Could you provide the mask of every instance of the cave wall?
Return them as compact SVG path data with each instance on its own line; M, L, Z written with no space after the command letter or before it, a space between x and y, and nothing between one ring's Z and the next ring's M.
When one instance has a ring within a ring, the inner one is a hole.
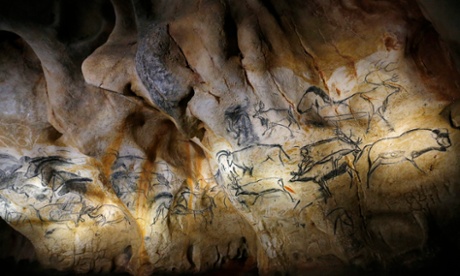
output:
M455 32L448 36L446 30L453 29L434 7L434 1L344 1L216 1L148 1L140 0L56 1L1 1L0 12L0 218L30 241L35 253L28 256L17 252L17 258L35 259L45 268L81 273L126 272L134 275L196 273L217 270L245 271L262 274L338 273L354 269L362 271L401 269L417 270L446 253L457 250L460 134Z

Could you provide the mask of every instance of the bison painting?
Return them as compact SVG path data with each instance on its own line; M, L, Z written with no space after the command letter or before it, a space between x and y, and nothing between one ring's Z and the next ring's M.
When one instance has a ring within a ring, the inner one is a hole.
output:
M369 168L367 174L367 185L369 188L370 177L377 168L382 165L390 165L405 162L409 162L416 168L421 171L422 171L415 161L416 158L426 153L434 150L443 152L452 144L447 129L441 129L417 128L405 132L398 136L394 137L383 138L364 148L369 147L368 156L368 160Z

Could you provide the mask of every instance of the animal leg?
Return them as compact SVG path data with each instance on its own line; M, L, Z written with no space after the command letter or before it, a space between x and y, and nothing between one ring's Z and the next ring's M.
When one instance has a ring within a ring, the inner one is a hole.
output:
M378 116L382 119L389 129L389 130L393 132L394 130L394 128L392 124L385 118L384 113L386 109L386 107L382 106L378 108L377 112Z
M249 170L249 175L252 176L253 176L253 168L255 167L251 167L247 169Z
M282 189L281 191L287 194L293 203L294 201L294 199L289 191L286 190L284 186L283 179L280 179L278 182L278 183L281 187Z
M267 132L268 131L272 128L266 127L263 133L262 132L262 136L265 136ZM268 137L269 135L270 137L271 132L270 130Z
M284 189L284 186L283 189L284 193L286 193L289 197L291 200L291 202L294 202L294 198L292 197L291 193Z
M408 161L416 168L421 172L425 174L427 173L421 169L416 163L413 159L407 158L405 159Z
M283 167L284 165L284 163L281 156L281 153L279 153L278 156L278 158L280 162L280 165L281 163Z
M259 195L255 196L255 197L251 205L255 205L260 195Z
M326 200L331 196L332 196L332 195L328 187L327 186L327 182L323 179L318 180L320 181L315 181L321 188L323 193L324 193Z
M288 127L289 127L294 123L300 131L300 126L298 122L293 118L290 119L288 119L289 125L288 123Z
M367 124L366 133L368 133L370 129L372 117L373 116L369 113L367 113Z
M377 159L373 164L369 159L370 167L367 174L367 188L371 187L370 186L370 179L371 175L381 164L381 160L379 159Z
M294 123L296 124L298 129L300 130L300 126L296 119L295 119L292 107L290 106L287 113L288 113L287 119L289 123L288 126L289 127Z
M334 177L337 177L339 174L338 165L338 161L340 160L336 159L334 160L332 160L333 170L335 172Z
M285 127L289 130L290 134L290 138L294 138L294 136L292 131L289 127Z
M353 184L353 172L357 175L358 181L361 182L358 174L353 168L349 168L348 167L347 172L350 178L350 184L349 186L350 190Z

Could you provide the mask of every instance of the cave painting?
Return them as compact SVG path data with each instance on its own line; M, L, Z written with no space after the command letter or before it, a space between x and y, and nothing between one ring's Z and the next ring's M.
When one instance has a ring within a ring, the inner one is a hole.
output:
M0 11L0 216L7 230L16 231L31 242L29 260L38 261L40 268L83 274L119 272L133 275L186 274L227 271L252 275L341 274L345 271L370 272L411 269L438 260L433 251L447 257L443 244L459 244L456 235L450 235L460 220L458 210L460 134L456 122L459 95L456 80L459 76L451 55L417 4L406 1L308 1L151 1L97 0L90 4L79 1L53 1L24 5L13 3ZM0 252L20 252L0 243Z
M236 173L237 169L242 175L248 174L252 177L254 169L264 171L264 165L271 163L275 163L284 167L284 163L283 159L289 160L290 156L284 151L281 145L272 144L256 144L231 152L227 150L222 150L218 152L216 156L219 162L224 162L224 170L231 170ZM249 160L245 157L252 156Z
M253 118L259 119L260 123L265 129L262 135L270 136L276 128L282 128L289 131L291 138L295 137L294 136L290 128L294 124L300 130L300 126L294 116L294 113L291 106L287 109L271 108L265 109L265 104L261 101L255 105L255 112ZM280 116L282 119L275 121L271 121L270 116L271 112L275 114L275 116Z
M369 167L367 174L367 186L369 186L371 176L378 167L382 165L388 165L397 164L403 162L409 162L417 169L423 172L421 168L417 164L415 159L422 155L431 151L437 151L444 152L452 145L447 129L412 129L396 137L391 137L383 138L365 147L370 147L367 155L368 159Z
M331 196L331 192L327 186L327 180L332 179L344 173L349 173L351 184L355 175L359 182L359 176L354 165L358 156L361 152L360 143L360 139L354 141L343 133L338 128L336 137L332 137L327 139L318 141L304 146L300 149L300 154L302 159L298 165L298 171L290 173L294 176L290 179L291 183L295 181L306 182L312 181L320 185L326 196Z
M389 108L391 98L402 90L398 83L398 75L392 72L396 71L396 66L392 62L385 65L377 64L376 68L365 75L364 80L368 90L364 91L360 91L339 100L333 98L320 88L315 86L310 87L306 90L297 106L297 111L301 114L305 114L311 116L318 121L311 121L320 125L322 122L336 124L343 121L356 120L365 120L367 125L366 132L370 131L372 118L377 115L387 126L392 131L393 127L385 117L385 111ZM382 70L385 74L391 73L391 76L384 76L386 79L377 78L373 75Z

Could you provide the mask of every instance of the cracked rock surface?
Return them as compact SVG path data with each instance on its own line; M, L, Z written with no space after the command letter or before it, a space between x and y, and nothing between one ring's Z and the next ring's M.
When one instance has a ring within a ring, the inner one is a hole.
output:
M198 1L161 0L19 1L0 1L0 190L1 244L2 258L37 261L41 268L76 273L126 273L134 275L204 273L217 271L248 275L300 274L324 275L363 274L379 271L417 272L454 260L458 254L460 171L460 114L456 40L430 1L361 1L357 0L337 1L214 0Z

